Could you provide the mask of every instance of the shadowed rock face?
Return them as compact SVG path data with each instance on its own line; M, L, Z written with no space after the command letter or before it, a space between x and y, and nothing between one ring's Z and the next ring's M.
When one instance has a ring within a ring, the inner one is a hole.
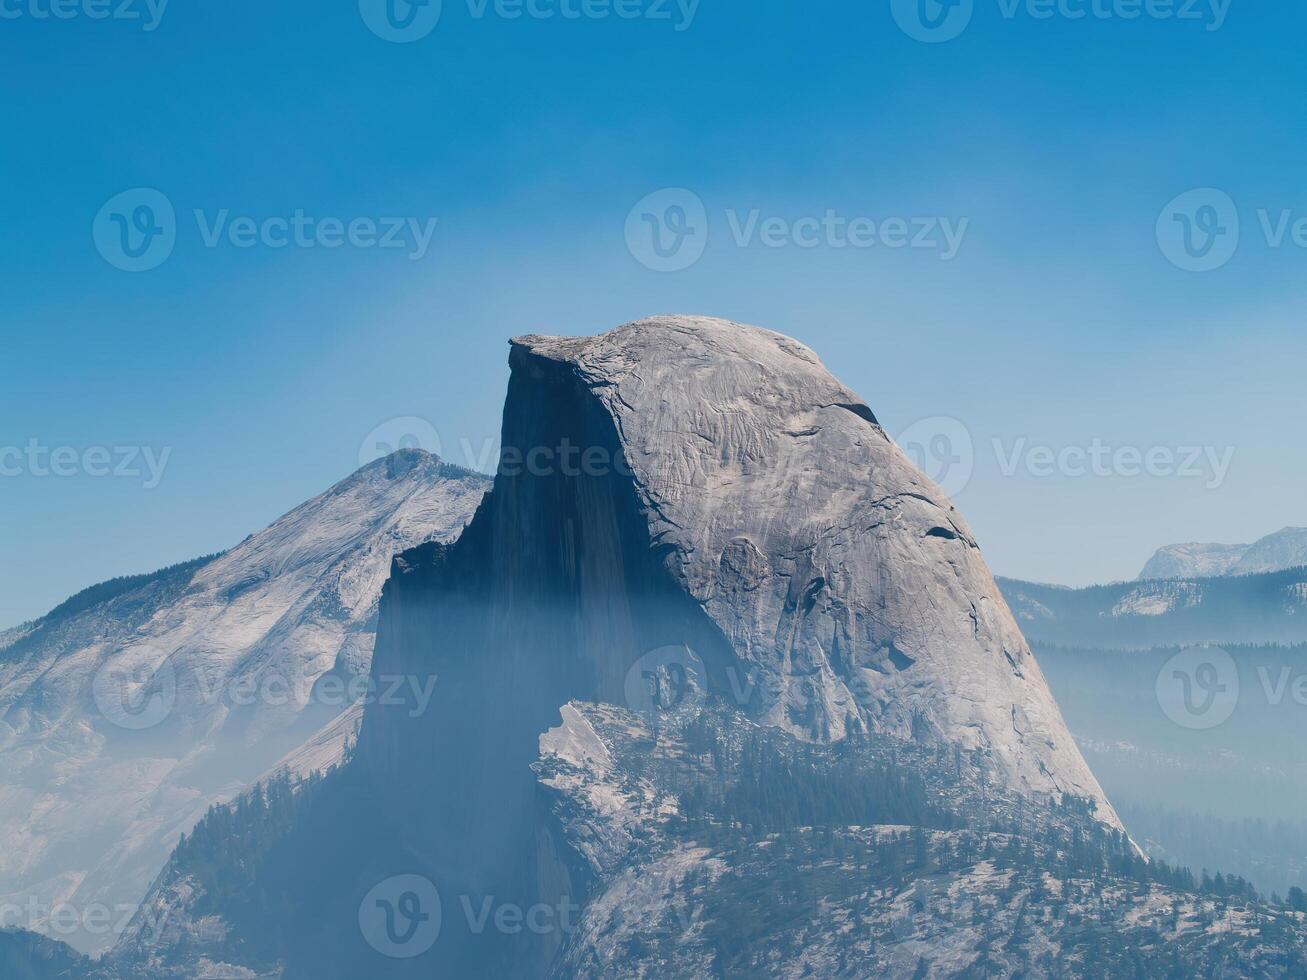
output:
M396 839L406 842L412 861L435 881L448 902L494 900L524 907L582 901L585 871L561 847L540 804L532 765L539 758L538 736L559 724L561 706L578 697L624 704L627 671L645 651L669 644L687 644L709 663L723 686L735 653L708 616L667 571L664 548L653 542L612 418L572 370L515 346L503 427L504 464L492 490L457 543L418 548L399 557L384 594L374 675L439 675L427 710L377 703L366 710L357 758ZM448 916L435 952L447 970L541 976L556 951L559 935L506 937L490 931L476 935L460 916ZM532 450L591 449L591 464L530 454Z

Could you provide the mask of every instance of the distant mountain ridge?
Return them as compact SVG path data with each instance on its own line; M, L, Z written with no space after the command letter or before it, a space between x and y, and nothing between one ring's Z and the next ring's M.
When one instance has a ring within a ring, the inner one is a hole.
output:
M226 553L220 552L161 568L152 572L122 576L89 586L65 600L45 615L0 633L0 659L14 659L61 623L81 613L130 593L167 582L188 582L200 568Z
M326 698L318 684L325 677L366 682L375 638L377 603L394 554L426 542L458 536L489 484L489 479L419 450L404 450L373 462L226 552L144 575L123 577L82 591L40 619L0 635L0 825L10 846L0 851L0 904L131 909L139 900L176 842L213 802L233 797L271 769L324 764L337 756L357 717L341 697ZM91 952L115 940L115 936L60 932L57 936ZM14 925L45 931L49 924L40 917Z
M1253 574L1278 571L1307 565L1307 527L1286 527L1251 544L1188 543L1165 546L1153 555L1138 576L1139 580L1190 578Z
M1131 581L1077 588L999 578L998 585L1030 642L1118 649L1206 643L1307 643L1307 567L1293 567L1286 570L1249 575Z

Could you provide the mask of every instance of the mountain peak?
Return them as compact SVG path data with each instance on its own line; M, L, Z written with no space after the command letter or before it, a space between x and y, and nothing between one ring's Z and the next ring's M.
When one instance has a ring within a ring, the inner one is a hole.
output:
M1187 543L1164 546L1153 555L1138 576L1139 580L1219 577L1227 575L1243 575L1277 571L1307 565L1307 528L1287 526L1250 544Z
M788 393L769 404L765 398L755 406L769 411L779 408L843 408L880 428L875 416L856 394L835 379L812 350L795 339L768 329L710 316L679 314L654 316L633 321L596 336L570 337L531 335L513 338L510 364L527 368L532 359L571 365L584 377L612 385L631 380L631 376L651 369L669 378L668 363L701 379L717 365L724 367L720 380L702 389L695 387L695 393L709 405L715 396L730 396L727 389L746 376L763 385L776 383Z
M341 698L316 694L318 680L329 675L343 682L366 677L375 638L377 604L394 554L424 542L456 538L479 503L490 481L420 449L402 449L370 463L220 555L96 586L68 600L27 632L0 633L0 822L14 828L41 825L41 835L25 842L23 862L0 862L0 895L26 894L48 906L64 901L129 906L140 898L174 841L168 835L189 829L207 807L252 781L283 757L320 759L340 750L349 731ZM133 685L143 676L161 692L144 703L159 710L140 719L127 710ZM103 934L67 937L81 949L96 950L113 937ZM84 841L93 835L106 844L104 857L89 857ZM168 829L143 835L141 825Z
M386 479L396 479L416 472L442 479L486 479L485 475L445 460L437 454L418 447L396 449L365 464L340 483L347 483L383 473Z
M526 335L513 338L509 344L525 349L538 356L569 360L593 351L615 352L621 350L634 352L661 345L697 346L724 355L747 353L766 361L774 360L778 352L824 370L818 357L811 349L786 335L763 328L715 317L691 314L662 314L628 322L599 335L584 337Z

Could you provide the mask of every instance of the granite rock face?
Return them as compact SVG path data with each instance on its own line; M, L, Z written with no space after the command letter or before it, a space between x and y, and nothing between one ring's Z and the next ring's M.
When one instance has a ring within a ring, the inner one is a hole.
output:
M938 740L983 753L1002 782L1020 792L1091 797L1106 821L1116 819L1078 751L963 517L887 436L863 400L836 380L808 347L775 332L715 319L677 316L638 321L591 340L527 336L513 341L513 370L574 378L576 397L593 400L612 423L649 536L670 579L703 610L729 649L732 691L749 714L804 739L829 742L858 731Z
M0 856L0 901L37 913L18 925L48 931L51 907L106 907L119 922L135 907L176 843L214 802L234 797L271 768L321 768L337 758L358 722L349 702L367 687L381 590L395 553L429 540L457 537L488 486L488 478L450 465L420 450L403 450L363 468L223 554L155 574L88 590L37 622L0 638L0 823L11 845ZM99 951L118 938L112 929L58 932L58 937L88 951Z

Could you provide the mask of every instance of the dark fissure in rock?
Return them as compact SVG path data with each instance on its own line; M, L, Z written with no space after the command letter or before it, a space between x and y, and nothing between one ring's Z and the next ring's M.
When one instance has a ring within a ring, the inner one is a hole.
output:
M859 403L854 403L850 404L840 403L835 406L846 410L874 425L880 425L874 414L867 405Z

